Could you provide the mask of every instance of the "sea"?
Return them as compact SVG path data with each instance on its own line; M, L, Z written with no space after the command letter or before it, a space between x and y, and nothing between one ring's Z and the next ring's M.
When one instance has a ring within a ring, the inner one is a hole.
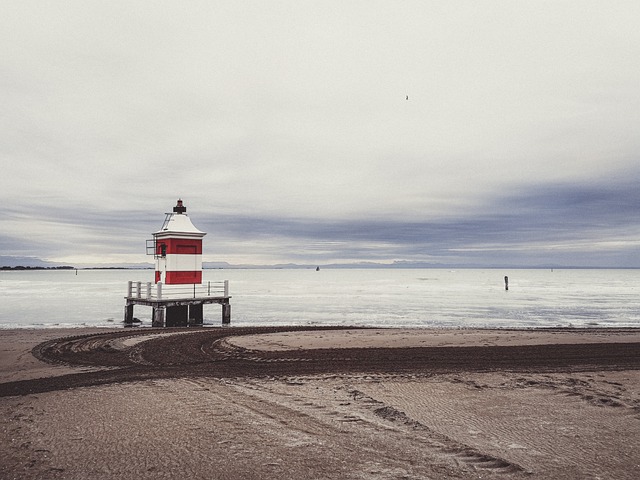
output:
M231 299L231 326L306 325L441 328L542 328L549 327L582 328L640 327L640 269L395 269L391 268L327 269L220 269L203 271L203 283L228 280ZM27 270L23 271L0 271L0 329L19 328L90 327L123 327L124 303L128 281L153 282L154 270ZM205 326L221 326L221 306L213 304L204 306ZM136 306L133 315L141 321L141 329L151 325L151 307ZM508 291L504 288L508 276Z

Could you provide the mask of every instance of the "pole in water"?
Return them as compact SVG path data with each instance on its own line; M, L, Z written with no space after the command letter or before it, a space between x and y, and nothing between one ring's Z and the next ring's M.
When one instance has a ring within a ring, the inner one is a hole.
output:
M508 281L508 276L505 276L504 278L505 286L505 290L507 291L509 290Z

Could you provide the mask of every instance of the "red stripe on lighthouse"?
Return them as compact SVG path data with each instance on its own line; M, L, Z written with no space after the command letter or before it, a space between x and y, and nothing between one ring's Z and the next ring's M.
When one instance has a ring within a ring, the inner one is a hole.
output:
M157 240L156 245L156 255L169 254L202 254L202 239L167 238ZM165 247L165 251L163 252L163 246Z
M167 271L165 284L197 284L202 283L202 271Z

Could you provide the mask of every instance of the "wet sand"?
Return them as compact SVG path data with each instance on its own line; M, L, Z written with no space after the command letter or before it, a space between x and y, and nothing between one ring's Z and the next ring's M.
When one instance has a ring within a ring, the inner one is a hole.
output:
M0 478L228 478L412 478L593 478L640 478L640 331L611 329L522 331L497 330L303 329L234 327L191 330L2 330L0 338Z

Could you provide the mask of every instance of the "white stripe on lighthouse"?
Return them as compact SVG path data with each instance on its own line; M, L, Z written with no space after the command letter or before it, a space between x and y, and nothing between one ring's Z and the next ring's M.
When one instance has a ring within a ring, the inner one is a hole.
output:
M173 254L166 254L166 271L197 271L202 269L202 255L200 254L193 255Z

